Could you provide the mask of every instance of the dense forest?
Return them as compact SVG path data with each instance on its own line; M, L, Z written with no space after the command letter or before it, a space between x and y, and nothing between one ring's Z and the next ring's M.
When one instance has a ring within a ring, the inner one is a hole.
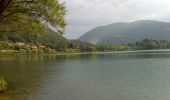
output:
M135 43L124 44L118 45L99 45L95 48L97 48L97 51L118 51L133 50L147 50L162 49L170 49L170 41L164 40L157 40L147 39L143 39L145 40L135 42Z

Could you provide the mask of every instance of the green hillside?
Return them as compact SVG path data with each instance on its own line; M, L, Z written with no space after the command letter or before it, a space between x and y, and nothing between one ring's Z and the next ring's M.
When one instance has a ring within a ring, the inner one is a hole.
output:
M64 51L64 48L65 50L68 46L68 42L69 44L68 40L61 35L58 34L50 29L49 28L46 34L23 34L25 33L21 34L15 34L11 33L5 34L0 34L0 41L5 41L12 42L16 43L17 42L30 44L31 43L35 45L42 45L52 49L55 49L57 51Z
M78 39L85 42L89 42L95 44L122 44L133 43L137 41L140 41L147 38L147 39L162 40L170 40L170 23L162 22L147 20L140 20L142 21L137 21L129 23L116 23L104 26L101 26L94 29L86 33Z

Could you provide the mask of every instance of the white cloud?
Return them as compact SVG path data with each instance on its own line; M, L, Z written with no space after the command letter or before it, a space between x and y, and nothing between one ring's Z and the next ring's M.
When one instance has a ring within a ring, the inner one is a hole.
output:
M149 20L153 20L170 21L170 1L168 0L63 0L61 1L65 1L68 12L68 14L66 18L68 22L67 32L66 37L71 38L76 38L80 36L82 34L97 26L109 24L116 22L131 21L149 19Z

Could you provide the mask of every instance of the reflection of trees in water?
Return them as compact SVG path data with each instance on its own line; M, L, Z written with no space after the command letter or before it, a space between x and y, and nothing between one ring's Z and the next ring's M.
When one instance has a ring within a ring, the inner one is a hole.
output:
M3 76L0 76L0 93L2 93L6 91L7 87L7 82Z
M85 60L89 60L92 61L98 59L102 60L103 59L106 61L113 60L122 59L120 60L135 59L139 59L148 58L146 59L153 58L161 58L170 57L170 55L166 54L138 54L132 53L130 54L101 54L97 55L93 54L77 55L30 55L10 56L1 56L0 59L0 75L3 75L8 81L8 89L7 94L6 92L7 97L12 98L12 100L22 100L28 97L34 96L38 94L48 82L51 78L54 78L53 75L58 75L57 78L59 79L62 74L64 74L64 70L65 70L62 65L65 61L71 61L69 62L83 60L84 63L81 64L86 64ZM84 67L83 70L85 70L89 67ZM51 82L53 82L52 79ZM1 96L0 99L1 100Z
M57 75L63 74L62 73L62 69L60 65L66 61L67 60L71 61L76 60L84 59L95 58L95 55L15 55L11 56L0 56L0 75L3 75L8 81L8 90L6 94L5 95L7 98L15 100L22 100L28 97L35 96L43 88L43 84L51 78L54 73L58 73ZM2 98L1 96L0 99Z
M47 67L51 67L54 63L56 66L61 63L63 62L63 60L55 56L51 56L33 55L29 56L27 55L23 55L21 56L8 56L0 57L0 74L4 76L8 81L9 86L8 89L7 93L5 95L10 98L14 100L22 100L29 96L34 95L41 89L41 84L42 86L43 81L48 80L48 79L52 73L47 68Z

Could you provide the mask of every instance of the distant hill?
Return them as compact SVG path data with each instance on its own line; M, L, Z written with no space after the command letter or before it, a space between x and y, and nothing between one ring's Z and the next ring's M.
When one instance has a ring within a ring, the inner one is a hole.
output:
M164 40L170 40L170 23L164 22L155 21L149 20L141 20L137 21L128 23L120 22L121 23L116 23L104 26L97 27L90 31L86 33L78 39L81 41L86 42L87 42L95 44L123 44L132 43L138 41L140 41L147 38L147 39Z

